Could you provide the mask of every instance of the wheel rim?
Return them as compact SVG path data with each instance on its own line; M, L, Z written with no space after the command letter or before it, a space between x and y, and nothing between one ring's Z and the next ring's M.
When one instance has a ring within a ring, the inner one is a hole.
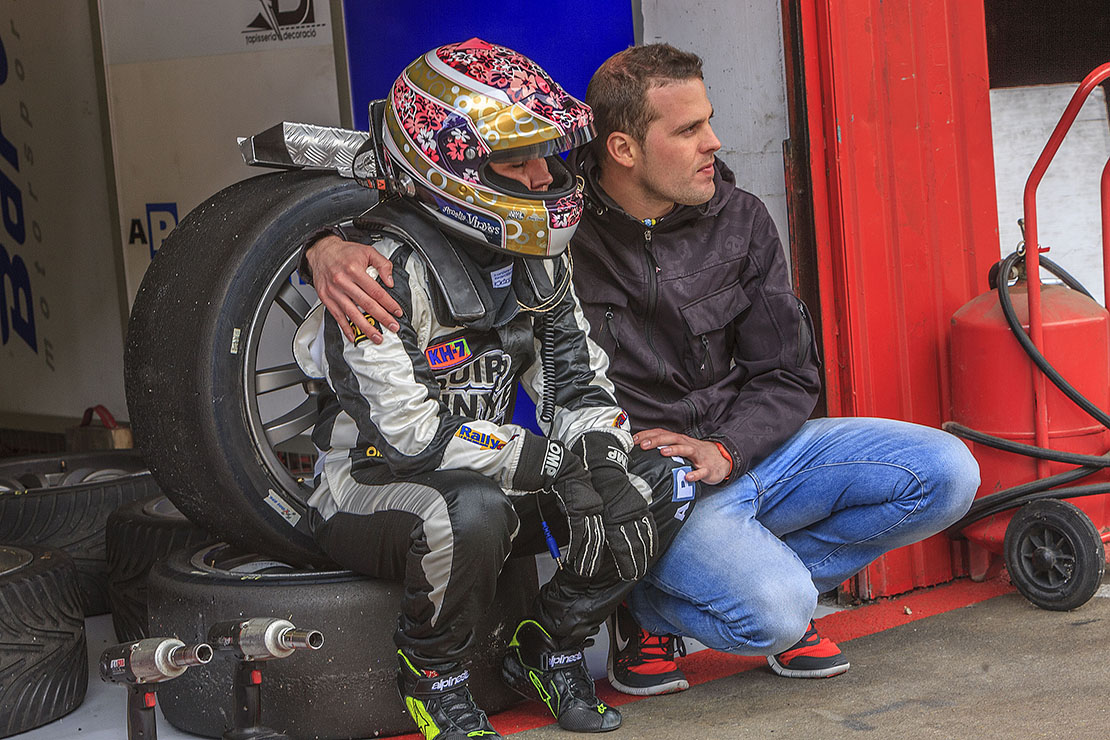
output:
M142 510L146 515L159 518L179 520L187 520L187 517L179 511L175 505L166 496L162 496L146 502L142 505Z
M225 543L215 543L202 547L189 558L189 564L197 571L214 574L231 574L238 577L248 577L252 581L264 581L280 579L311 580L317 583L321 579L349 580L366 578L351 571L331 569L313 570L301 568L253 553L247 553L236 550Z
M1048 590L1056 590L1068 583L1074 572L1076 557L1075 546L1067 535L1054 527L1044 524L1040 524L1029 529L1020 544L1019 556L1023 569L1030 581L1041 588Z
M302 454L315 457L307 448L300 453L294 451L305 432L314 427L317 417L318 382L304 374L288 352L281 362L259 361L262 345L291 347L293 333L307 316L312 304L293 284L299 252L294 251L276 272L264 292L244 336L239 339L244 343L243 398L245 415L253 443L268 474L303 505L311 491L309 465L296 463L293 455ZM282 462L281 454L293 463ZM285 321L292 322L292 329L285 325Z

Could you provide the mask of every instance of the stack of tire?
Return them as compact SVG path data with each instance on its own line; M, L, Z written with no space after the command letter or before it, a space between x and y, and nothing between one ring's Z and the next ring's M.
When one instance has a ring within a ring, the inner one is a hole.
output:
M88 660L83 618L108 612L109 606L105 532L107 517L121 505L157 494L158 489L137 451L123 450L13 458L0 461L0 738L16 734L53 721L78 707L84 698L88 679Z

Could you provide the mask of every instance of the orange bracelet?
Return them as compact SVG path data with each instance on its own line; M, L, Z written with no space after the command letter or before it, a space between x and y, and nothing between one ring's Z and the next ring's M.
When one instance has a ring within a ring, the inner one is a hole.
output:
M715 441L714 444L716 444L722 455L729 463L729 470L725 477L727 479L731 474L734 463L732 458L730 454L723 444Z

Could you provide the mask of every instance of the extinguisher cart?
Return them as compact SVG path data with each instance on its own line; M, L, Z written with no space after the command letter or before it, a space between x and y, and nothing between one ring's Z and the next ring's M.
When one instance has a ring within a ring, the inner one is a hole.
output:
M1045 609L1066 610L1080 607L1097 592L1105 570L1105 542L1110 541L1110 368L1110 316L1075 279L1045 257L1037 239L1036 189L1085 101L1097 85L1110 77L1110 63L1093 70L1078 87L1032 170L1024 190L1024 244L990 271L991 292L977 297L957 311L952 318L952 420L943 427L967 440L981 468L982 483L969 513L949 530L953 536L967 538L971 578L982 579L999 567L1001 556L1017 589L1033 603ZM1105 304L1110 307L1110 161L1106 162L1100 180ZM1042 266L1064 283L1041 285Z

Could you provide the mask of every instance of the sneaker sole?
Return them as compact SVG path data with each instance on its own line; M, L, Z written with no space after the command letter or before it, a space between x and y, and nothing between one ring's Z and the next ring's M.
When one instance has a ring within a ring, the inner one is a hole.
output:
M809 679L830 678L844 673L851 667L849 662L823 669L805 670L789 669L778 662L775 656L768 656L767 659L769 665L773 672L782 677L791 678Z
M611 687L623 693L638 696L654 696L685 691L690 687L687 679L677 679L664 683L643 687L635 687L624 684L615 677L611 652L607 664L607 674Z

